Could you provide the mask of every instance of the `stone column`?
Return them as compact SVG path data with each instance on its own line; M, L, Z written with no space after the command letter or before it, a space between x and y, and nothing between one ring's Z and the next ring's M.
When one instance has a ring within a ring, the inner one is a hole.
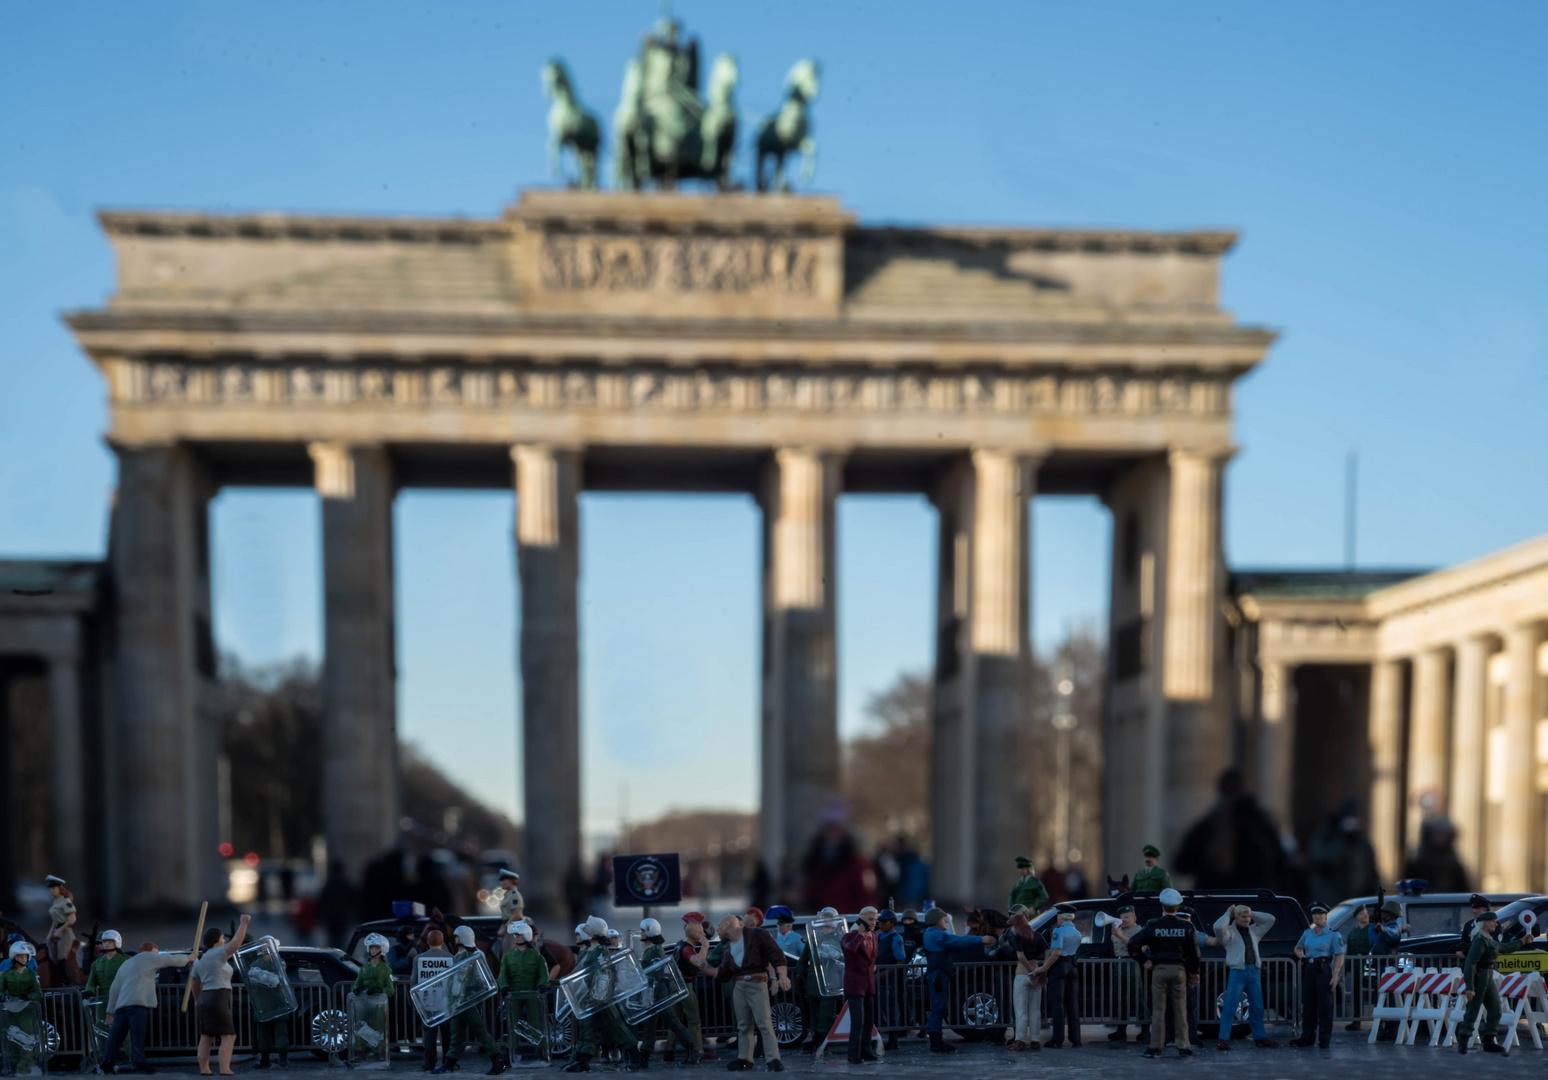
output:
M1454 683L1450 813L1458 832L1458 851L1472 875L1480 879L1483 871L1484 784L1486 723L1485 712L1487 667L1490 648L1488 638L1472 637L1459 642L1456 647L1456 667Z
M1500 815L1500 835L1487 841L1496 850L1502 891L1531 891L1532 849L1538 838L1536 776L1536 722L1538 715L1536 656L1541 634L1538 626L1530 624L1512 627L1505 633L1505 651L1509 663L1504 698L1503 721L1505 745L1505 796Z
M1030 770L1025 766L1022 737L1030 720L1025 696L1029 665L1028 501L1033 492L1033 466L1025 457L1001 450L980 450L945 474L935 494L941 526L932 766L933 892L945 902L987 901L1003 891L1015 857L1031 847Z
M1402 726L1402 662L1397 660L1380 660L1374 668L1369 732L1371 767L1371 787L1369 812L1370 834L1382 880L1394 880L1401 866L1400 825L1403 815L1403 793L1400 786L1401 768L1400 758Z
M1171 848L1185 828L1214 802L1219 774L1231 763L1231 744L1223 694L1218 692L1216 677L1224 630L1220 599L1224 571L1221 550L1221 483L1225 452L1176 449L1170 455L1170 490L1165 579L1165 605L1162 650L1162 687L1167 703L1166 837Z
M1406 815L1405 841L1410 850L1417 845L1421 822L1426 813L1421 800L1432 800L1437 810L1446 806L1449 771L1448 684L1449 653L1443 649L1425 649L1415 657L1412 721L1408 747L1408 781L1407 804L1413 810Z
M111 810L119 840L110 853L123 910L182 909L224 894L217 853L219 722L215 699L216 656L210 620L207 510L214 488L196 456L183 445L118 449L118 486L109 547L114 591L117 751L111 764L118 803Z
M329 859L342 859L349 878L358 886L365 864L396 844L399 812L396 725L395 621L392 511L396 488L392 463L384 447L317 443L309 447L322 506L324 621L324 663L322 697L322 814Z
M835 505L841 481L841 461L835 453L805 448L779 449L767 474L762 500L764 512L765 610L762 794L762 821L769 832L759 847L770 872L777 875L785 859L800 860L817 830L825 804L839 793L840 760L837 727L837 680L834 565L835 555Z
M1259 796L1264 806L1274 814L1281 828L1288 831L1292 826L1295 729L1294 668L1278 661L1267 661L1262 664L1257 769Z
M520 587L520 667L522 682L522 735L524 831L523 897L533 910L558 911L562 905L564 877L581 858L581 840L578 606L578 497L581 487L581 453L574 449L543 445L520 445L512 448L517 494L516 538Z
M1017 855L1026 853L1032 839L1031 791L1032 773L1024 758L1024 732L1030 721L1025 685L1030 673L1029 622L1029 500L1032 494L1032 472L1026 460L1005 450L978 450L973 453L975 488L971 580L970 647L972 654L972 781L973 899L989 902L1002 892Z
M83 743L84 732L81 711L80 673L76 655L49 657L48 672L50 714L52 865L59 867L54 872L71 882L84 882L86 875L86 798L84 778L85 763L92 750Z

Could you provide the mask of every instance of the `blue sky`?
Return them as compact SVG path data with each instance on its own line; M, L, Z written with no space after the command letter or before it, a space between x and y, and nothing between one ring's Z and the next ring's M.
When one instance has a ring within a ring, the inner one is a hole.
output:
M1237 392L1239 454L1228 474L1226 545L1233 565L1327 565L1342 558L1342 462L1351 445L1360 449L1360 559L1363 565L1445 565L1548 530L1543 296L1548 295L1544 41L1548 10L1543 4L843 3L732 4L677 0L673 9L710 55L729 50L741 61L744 126L775 105L784 71L805 55L823 61L817 184L870 221L1239 228L1244 239L1224 265L1223 300L1243 321L1279 328L1284 338ZM91 215L99 205L493 215L524 186L546 183L539 67L553 54L568 59L584 102L610 117L624 64L659 4L183 3L4 5L0 22L0 555L100 554L113 478L102 384L57 320L61 311L100 303L112 286L112 256ZM584 796L591 828L680 805L752 806L757 698L757 513L748 498L596 495L583 499ZM497 806L518 808L512 497L409 491L397 503L401 730ZM921 499L847 498L840 508L839 605L843 726L857 730L865 697L902 670L929 664L934 518ZM312 495L297 491L224 493L213 510L220 644L254 663L319 650L318 511ZM1034 508L1034 626L1041 645L1104 611L1107 515L1093 499L1045 499ZM744 766L692 787L653 781L685 745L710 745Z

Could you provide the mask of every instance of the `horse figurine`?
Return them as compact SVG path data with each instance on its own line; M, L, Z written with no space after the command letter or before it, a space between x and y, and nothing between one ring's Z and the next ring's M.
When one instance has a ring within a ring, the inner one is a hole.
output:
M1128 892L1130 887L1130 880L1129 875L1125 874L1120 878L1115 880L1110 876L1107 877L1107 884L1110 897L1115 897L1124 892Z
M548 149L550 173L556 177L563 176L562 153L564 147L569 147L575 155L579 176L571 185L586 190L595 189L597 181L597 161L601 143L600 125L595 115L585 110L579 102L568 72L562 61L554 58L541 69L544 94L553 101L548 114L549 145Z
M785 79L786 97L778 111L764 119L759 128L756 141L755 172L758 191L788 191L789 187L784 174L786 156L799 151L803 156L802 183L810 183L815 172L817 148L809 115L809 106L819 92L819 67L815 60L806 59L796 62ZM764 162L771 157L775 160L772 176L765 176Z

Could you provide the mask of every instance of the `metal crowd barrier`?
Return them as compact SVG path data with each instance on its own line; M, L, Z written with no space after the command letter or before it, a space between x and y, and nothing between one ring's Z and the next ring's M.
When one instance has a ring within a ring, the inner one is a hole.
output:
M1014 961L956 964L945 1026L968 1038L992 1038L1014 1023ZM1149 1016L1149 980L1139 965L1129 959L1091 958L1077 961L1077 999L1082 1023L1097 1025L1140 1024ZM294 982L299 1007L290 1022L290 1052L310 1052L319 1057L343 1054L344 1017L353 983L322 984ZM929 1013L929 990L923 969L913 964L878 968L879 1021L883 1032L901 1034L923 1030ZM65 1058L95 1062L88 1003L75 988L47 991L44 1004L45 1036L54 1053ZM1456 957L1349 957L1335 1008L1340 1023L1370 1014L1378 972L1392 965L1456 966ZM182 985L157 987L158 1007L151 1011L147 1050L163 1056L193 1054L198 1040L194 1006L182 1013ZM1299 1018L1301 971L1298 961L1274 957L1261 962L1266 1024L1295 1027ZM394 979L397 991L388 1004L388 1038L395 1054L421 1053L424 1031L408 994L408 979ZM702 976L695 981L705 1039L735 1037L735 1018L724 986ZM1189 1007L1208 1034L1216 1023L1229 972L1221 959L1204 960L1200 986L1189 995ZM557 1008L555 987L549 986L550 1036L556 1057L573 1049L576 1022ZM233 986L232 1012L237 1024L237 1051L252 1053L254 1028L243 985ZM503 1044L507 1037L503 994L481 1004L488 1031ZM796 989L775 999L799 1007L802 995ZM1045 986L1041 1020L1048 1022L1052 1002ZM1246 1022L1245 998L1236 1019Z

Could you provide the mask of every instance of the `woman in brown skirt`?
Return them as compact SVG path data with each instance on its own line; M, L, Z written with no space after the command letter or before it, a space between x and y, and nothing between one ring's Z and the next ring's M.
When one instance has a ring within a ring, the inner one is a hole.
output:
M206 930L203 941L203 953L193 968L192 976L197 1003L196 1009L199 1038L197 1056L201 1075L210 1076L210 1056L214 1038L220 1037L219 1071L222 1076L234 1075L230 1067L236 1036L236 1030L231 1005L232 966L229 959L242 947L251 917L243 914L236 935L228 942L219 927L211 927Z

